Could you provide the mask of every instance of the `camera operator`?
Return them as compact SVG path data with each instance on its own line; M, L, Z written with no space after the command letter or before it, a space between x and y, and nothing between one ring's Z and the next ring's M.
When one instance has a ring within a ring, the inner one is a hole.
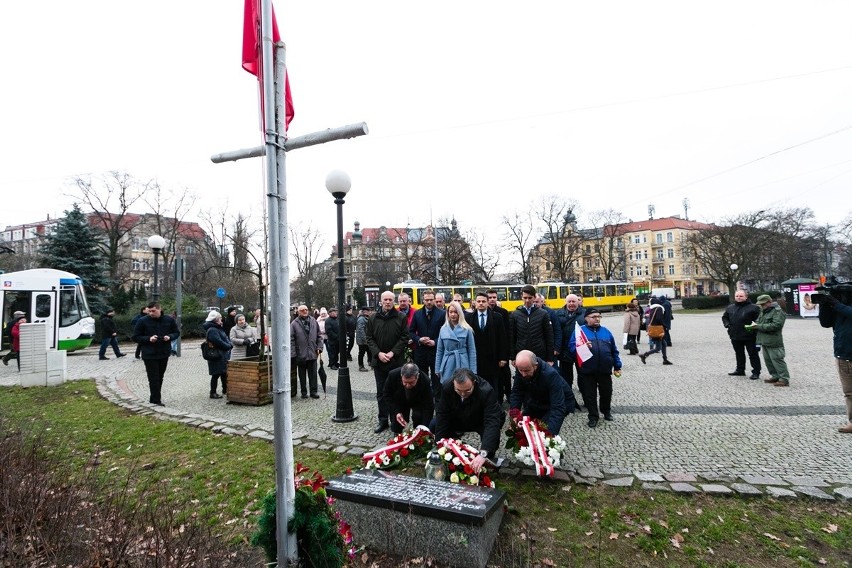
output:
M840 433L852 433L852 307L849 306L848 301L852 295L852 284L824 288L827 293L812 296L814 300L820 305L819 320L822 327L833 328L834 332L833 344L842 390L844 394L847 414L847 424L839 428ZM847 302L841 302L841 298Z

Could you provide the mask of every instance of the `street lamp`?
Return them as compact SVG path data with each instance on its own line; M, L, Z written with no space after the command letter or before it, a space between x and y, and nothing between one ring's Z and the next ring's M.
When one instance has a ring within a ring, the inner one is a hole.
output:
M153 235L148 238L148 244L154 255L153 283L152 294L152 299L155 303L159 300L158 281L158 256L159 254L165 246L165 239L159 235Z
M344 296L345 292L344 258L343 239L343 209L344 199L351 187L351 180L345 172L338 170L334 170L327 175L325 182L326 187L333 197L337 208L337 239L338 273L337 277L338 313L345 318ZM339 360L336 411L331 421L340 423L355 421L357 417L354 412L346 346L347 333L339 333Z
M307 305L309 314L313 314L311 306L312 296L312 290L315 283L313 280L308 280L307 285L308 285L307 298Z
M390 288L391 284L390 281L386 281L385 284L386 289L388 290L392 289Z

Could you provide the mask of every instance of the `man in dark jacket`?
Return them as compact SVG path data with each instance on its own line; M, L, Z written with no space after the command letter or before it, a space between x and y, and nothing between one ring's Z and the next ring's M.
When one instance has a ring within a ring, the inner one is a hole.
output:
M347 339L347 352L346 350L347 361L353 361L352 350L355 343L355 336L357 323L355 315L353 313L353 309L351 305L347 305L346 308L345 319L345 323Z
M446 319L446 311L435 307L435 293L430 289L421 292L421 297L424 307L414 312L409 328L409 334L415 345L414 357L418 367L430 377L430 383L434 399L437 401L441 391L439 377L435 374L436 354L436 340Z
M387 402L389 409L391 430L396 434L401 433L409 424L409 419L412 427L422 425L428 427L434 414L434 403L429 378L413 363L407 363L402 366L389 372L384 387L384 398Z
M514 361L516 354L523 350L530 350L545 361L551 363L554 359L554 336L549 314L544 310L537 308L534 304L536 289L531 285L527 285L522 288L522 295L523 305L518 307L510 316L510 359Z
M442 385L442 393L437 407L434 431L437 440L444 438L459 438L463 432L477 432L480 436L480 450L478 467L482 465L482 460L493 458L499 446L501 429L506 416L497 401L496 394L487 382L468 369L460 368L455 371L451 380Z
M852 433L852 308L849 304L852 299L852 295L848 284L844 284L823 295L823 299L819 305L819 320L822 327L833 328L833 347L846 408L848 422L837 430L841 433Z
M298 310L298 315L291 323L290 341L291 345L291 353L295 361L301 388L302 398L307 400L310 387L310 397L318 399L317 361L322 351L323 345L317 321L309 315L309 311L307 305L299 305ZM291 397L296 397L296 390L294 382L291 377Z
M489 310L500 315L504 326L507 345L507 350L511 349L509 325L510 313L504 308L498 304L498 294L496 289L490 289L486 292L487 296ZM503 403L504 399L508 400L511 390L511 381L512 373L509 364L499 368L498 375L498 386L497 390L498 402Z
M164 406L161 399L161 390L164 376L171 353L171 340L179 335L179 329L174 319L167 315L162 314L162 310L159 302L152 302L148 304L148 315L139 320L134 329L133 340L142 345L142 351L141 356L144 363L149 384L150 396L149 403Z
M325 321L325 331L327 339L329 362L329 369L334 370L338 370L340 361L339 357L340 353L340 334L341 332L340 321L338 317L338 310L335 306L328 309L328 317Z
M620 377L622 365L614 337L610 331L601 325L601 312L595 308L590 308L585 311L586 324L580 328L588 341L586 345L592 355L579 366L578 373L583 391L583 396L588 413L588 427L596 428L602 411L605 420L612 421L611 404L613 388L612 375ZM570 343L570 349L576 358L577 352L577 340L576 332ZM598 406L598 393L600 397L600 406Z
M376 394L378 409L378 423L373 433L379 433L389 428L389 410L388 405L384 398L384 384L390 371L404 365L405 349L409 341L408 325L405 316L399 313L394 306L394 294L390 290L381 294L381 307L369 320L366 327L366 336L367 344L372 354L371 366L373 366L376 385Z
M569 294L566 298L566 306L556 311L561 329L563 345L560 351L559 372L570 388L570 396L568 401L568 412L572 413L575 407L579 406L573 394L574 372L576 364L576 359L572 354L570 348L570 341L575 331L577 322L582 326L584 322L585 309L581 306L579 297L575 294ZM578 387L582 395L582 386L578 381Z
M664 340L667 347L671 347L672 343L670 333L673 317L672 305L667 296L664 295L659 298L660 302L664 309L664 323L663 323L665 330Z
M121 353L118 345L117 338L118 333L113 318L116 312L111 308L107 308L106 313L100 318L102 339L99 354L99 360L105 360L109 359L106 355L107 346L111 346L117 359L126 355Z
M473 312L465 314L465 319L473 330L477 362L477 374L488 381L495 393L499 392L500 370L508 365L508 340L505 333L505 327L501 315L488 309L488 301L486 293L478 292L475 298L475 308ZM498 402L502 402L501 398L498 394Z
M722 321L728 332L735 353L736 365L734 372L727 373L731 376L745 376L746 352L751 366L751 380L758 380L761 370L761 363L757 348L755 335L745 329L746 325L756 322L760 314L760 308L749 301L747 293L743 290L737 290L734 295L734 302L727 307L722 317Z
M565 401L565 391L568 387L557 371L542 359L529 350L522 350L516 355L515 366L516 372L510 399L510 414L516 418L523 415L540 419L545 422L549 431L554 435L559 435L567 411Z

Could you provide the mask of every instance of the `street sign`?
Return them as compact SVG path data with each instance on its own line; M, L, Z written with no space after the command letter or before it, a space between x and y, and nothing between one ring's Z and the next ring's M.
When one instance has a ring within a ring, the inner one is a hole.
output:
M223 288L221 287L217 289L216 293L218 298L224 298L226 295L226 290Z

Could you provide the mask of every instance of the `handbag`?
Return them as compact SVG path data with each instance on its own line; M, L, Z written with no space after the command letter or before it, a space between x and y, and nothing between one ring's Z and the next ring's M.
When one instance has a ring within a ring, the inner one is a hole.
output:
M647 333L651 339L662 339L665 335L665 329L663 325L652 324L648 326Z
M257 341L255 341L250 344L246 345L246 357L255 357L260 355L260 343Z
M215 347L209 339L201 344L201 352L203 359L210 361L219 360L222 356L220 350Z

